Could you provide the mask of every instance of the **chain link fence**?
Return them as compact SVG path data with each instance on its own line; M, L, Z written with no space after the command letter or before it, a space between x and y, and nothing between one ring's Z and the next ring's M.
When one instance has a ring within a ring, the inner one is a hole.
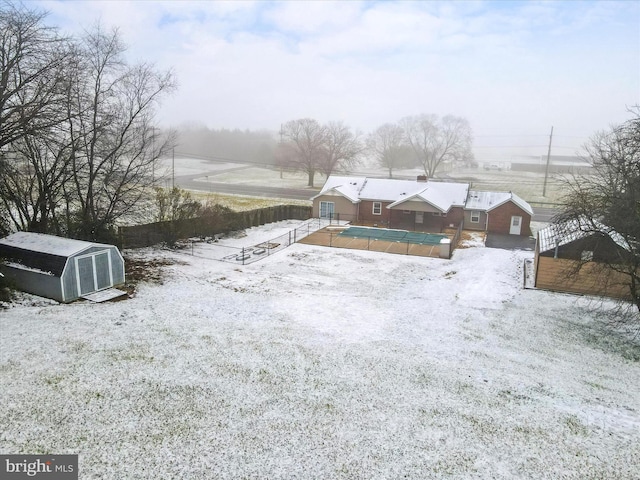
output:
M229 245L222 239L216 236L203 239L197 238L189 239L189 253L194 256L224 261L241 265L247 265L268 257L280 251L330 224L330 220L314 218L309 220L285 233L253 245L241 247Z

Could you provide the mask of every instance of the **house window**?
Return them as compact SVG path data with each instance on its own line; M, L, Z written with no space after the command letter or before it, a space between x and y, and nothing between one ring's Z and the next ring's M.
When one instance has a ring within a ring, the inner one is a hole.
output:
M586 250L581 252L581 260L584 261L592 261L593 259L593 251L588 251Z
M448 215L446 213L438 212L432 212L432 216L445 217Z
M373 202L373 212L372 210L373 215L381 215L382 211L382 206L381 202Z
M473 211L471 212L470 221L473 223L479 223L480 221L480 212L478 211Z

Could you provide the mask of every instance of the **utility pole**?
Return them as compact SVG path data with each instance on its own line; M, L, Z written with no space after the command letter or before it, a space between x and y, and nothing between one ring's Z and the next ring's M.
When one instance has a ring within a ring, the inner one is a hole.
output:
M175 187L175 148L172 148L172 189L176 188Z
M543 188L543 194L542 192L543 197L546 196L546 191L548 175L550 160L550 155L552 142L553 132L553 127L552 125L550 136L548 148L547 159L546 164L544 181Z
M281 153L282 153L283 133L283 124L281 124L280 131L279 130L280 140L279 144L280 152ZM280 166L280 179L284 178L283 177L283 168L282 161L281 159Z

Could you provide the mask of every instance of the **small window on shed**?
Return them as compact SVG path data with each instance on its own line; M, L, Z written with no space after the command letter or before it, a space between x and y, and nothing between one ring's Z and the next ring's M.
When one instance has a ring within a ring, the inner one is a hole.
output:
M480 212L478 211L472 211L470 217L470 221L473 223L479 223L480 221Z
M373 212L372 210L373 215L381 215L382 210L382 206L381 202L373 202Z
M585 250L581 252L581 260L584 261L592 261L593 259L593 251L592 251Z

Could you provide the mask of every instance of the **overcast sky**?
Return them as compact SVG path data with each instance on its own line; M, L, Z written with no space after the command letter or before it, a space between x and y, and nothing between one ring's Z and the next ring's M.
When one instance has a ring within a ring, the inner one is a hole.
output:
M630 118L626 107L640 103L640 1L563 2L427 2L278 2L98 1L31 1L50 12L48 21L66 32L79 33L99 20L103 26L120 28L132 60L153 61L160 69L174 69L180 89L164 103L159 113L160 124L177 127L188 121L214 128L278 130L281 123L306 116L322 122L338 120L367 133L384 123L420 113L451 114L466 117L474 130L477 157L487 152L506 158L515 153L546 154L550 130L554 126L553 154L571 154L596 131Z

